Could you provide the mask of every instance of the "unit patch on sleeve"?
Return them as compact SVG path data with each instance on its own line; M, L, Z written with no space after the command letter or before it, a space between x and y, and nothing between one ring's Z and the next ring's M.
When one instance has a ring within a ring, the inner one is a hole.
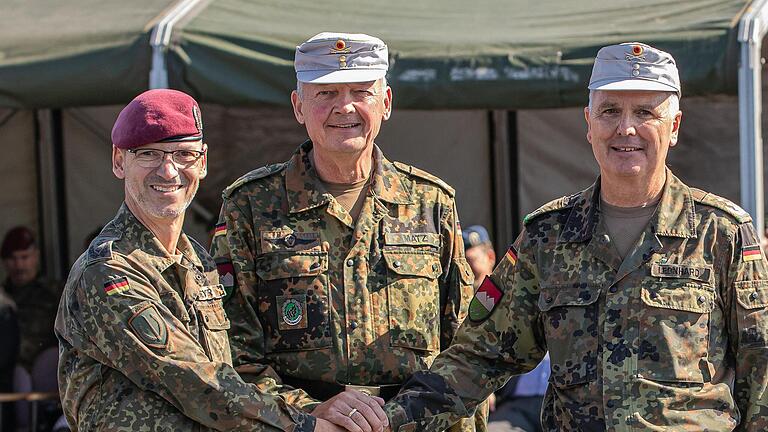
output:
M480 322L486 319L492 312L501 299L503 294L494 283L490 277L486 276L482 283L477 290L469 306L469 319L474 322Z
M162 318L155 305L150 303L142 307L130 318L128 323L136 336L148 347L160 349L165 349L168 344L168 328L166 323Z

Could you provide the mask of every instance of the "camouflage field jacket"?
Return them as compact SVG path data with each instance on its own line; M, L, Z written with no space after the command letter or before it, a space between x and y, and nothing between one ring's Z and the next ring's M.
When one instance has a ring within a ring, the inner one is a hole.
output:
M768 431L768 269L749 215L729 201L686 186L669 171L659 207L636 244L622 262L601 219L598 186L549 203L526 218L524 230L485 284L485 294L498 291L498 296L483 295L492 312L479 321L466 320L450 349L437 358L429 372L417 375L386 409L396 430L440 430L461 416L511 376L529 371L549 351L551 358L551 378L541 417L545 431Z
M230 323L221 304L224 296L213 261L204 248L182 233L178 243L179 261L169 255L154 235L124 206L73 266L61 300L55 328L60 343L59 386L64 413L73 431L199 431L203 430L272 431L313 431L314 418L289 406L284 398L270 393L271 389L243 382L232 367L227 333Z
M436 177L408 165L389 162L375 146L372 178L359 218L355 224L347 211L325 190L309 158L312 142L305 142L288 162L261 168L242 177L224 192L224 202L212 249L224 285L234 288L233 296L224 304L232 323L230 339L235 367L246 379L249 372L266 364L280 375L301 379L357 385L401 384L416 371L429 368L436 355L449 344L464 317L472 294L473 275L466 261L456 212L453 189ZM316 401L305 400L308 411Z

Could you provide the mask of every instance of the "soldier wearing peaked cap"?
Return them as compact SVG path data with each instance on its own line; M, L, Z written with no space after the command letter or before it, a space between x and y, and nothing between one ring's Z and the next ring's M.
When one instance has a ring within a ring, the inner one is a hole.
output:
M532 369L549 349L552 374L541 412L544 431L756 431L768 428L768 266L749 215L727 200L683 184L665 165L668 150L677 144L682 114L679 109L680 85L675 61L669 54L638 42L603 47L597 54L590 83L590 105L584 110L588 128L587 136L600 169L600 176L590 189L550 202L524 219L524 229L489 278L482 283L470 307L469 316L454 339L452 346L437 358L428 372L416 374L385 408L394 431L440 431L464 415L512 376Z
M351 404L389 399L414 372L428 367L440 351L446 349L467 312L472 293L472 274L465 259L453 189L436 177L411 166L388 160L374 142L382 125L392 111L392 90L386 83L389 50L381 40L364 34L320 33L297 47L295 61L297 89L290 95L297 121L306 127L310 140L301 145L289 161L252 171L227 188L212 251L227 289L233 293L224 305L232 322L233 363L244 377L264 364L288 385L306 390L316 400L306 399L303 409L354 431L381 430L387 420L378 403L368 407ZM470 418L452 430L485 430L485 410L480 409L476 421Z
M125 182L125 201L117 213L74 264L61 301L55 327L60 346L59 387L65 416L73 431L178 431L227 430L314 431L315 418L289 405L292 400L307 397L298 390L286 390L277 396L273 378L266 374L258 385L245 383L233 369L227 334L230 324L221 302L225 292L219 282L214 262L203 247L181 231L185 212L206 172L207 164L199 106L190 96L174 90L152 90L139 95L122 110L112 130L112 166L114 174Z

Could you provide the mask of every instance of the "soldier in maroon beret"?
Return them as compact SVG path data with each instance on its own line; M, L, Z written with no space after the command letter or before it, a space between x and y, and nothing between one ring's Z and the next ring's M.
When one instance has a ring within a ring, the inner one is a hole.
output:
M215 263L204 247L182 232L185 211L207 171L206 150L199 106L192 97L174 90L150 90L136 97L120 112L112 132L112 170L125 184L125 203L73 266L61 301L55 328L60 341L59 383L63 409L71 430L254 430L313 431L316 419L289 404L297 391L287 390L281 396L244 382L233 368L227 332L231 325L221 302L225 292L218 279Z

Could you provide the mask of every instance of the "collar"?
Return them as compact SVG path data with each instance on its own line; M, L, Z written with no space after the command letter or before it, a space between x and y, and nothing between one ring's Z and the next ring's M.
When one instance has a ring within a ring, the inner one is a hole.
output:
M326 204L331 200L332 196L323 185L309 157L309 153L313 146L311 141L307 141L301 145L288 162L285 171L285 184L288 201L289 213L296 213L306 211ZM403 183L403 179L393 164L384 157L379 147L374 144L373 155L373 169L371 187L373 195L384 201L396 204L407 204L413 202L410 193Z
M120 236L119 247L124 254L135 258L140 262L149 264L161 273L177 262L171 257L153 233L135 217L124 202L112 222L113 228ZM177 249L192 263L202 270L202 264L187 236L182 231L177 244Z
M662 195L655 212L650 221L651 227L657 236L688 238L696 238L695 219L695 208L691 189L680 180L667 168L665 184L662 191ZM591 239L600 216L599 206L600 192L600 177L598 177L594 184L576 196L571 200L574 202L565 225L558 239L558 243L583 242Z

